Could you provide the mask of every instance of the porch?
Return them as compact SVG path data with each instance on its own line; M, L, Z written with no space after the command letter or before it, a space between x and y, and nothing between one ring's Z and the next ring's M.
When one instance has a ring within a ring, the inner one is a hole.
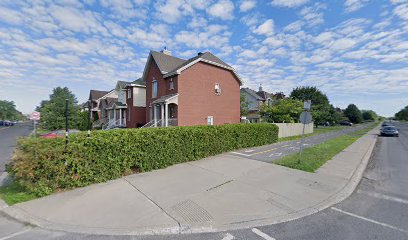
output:
M159 127L178 126L178 94L170 94L172 95L167 95L157 99L152 102L150 109L150 117L151 121L142 127Z
M114 128L126 128L126 122L127 104L115 103L111 108L107 108L107 122L108 123L104 124L103 129L106 130Z

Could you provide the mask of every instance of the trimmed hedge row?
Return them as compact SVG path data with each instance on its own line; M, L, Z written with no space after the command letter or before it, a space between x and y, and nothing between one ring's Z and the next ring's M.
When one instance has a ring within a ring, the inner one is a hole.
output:
M229 151L236 149L263 145L277 142L278 136L278 126L271 124L234 124L218 126L199 126L139 129L122 129L106 131L92 131L91 140L87 140L86 133L81 133L69 135L69 145L65 151L65 138L49 139L31 138L19 139L16 154L8 168L9 173L21 184L40 196L48 194L58 189L69 189L118 178L124 175L140 171L148 171L167 167L174 164L195 160Z

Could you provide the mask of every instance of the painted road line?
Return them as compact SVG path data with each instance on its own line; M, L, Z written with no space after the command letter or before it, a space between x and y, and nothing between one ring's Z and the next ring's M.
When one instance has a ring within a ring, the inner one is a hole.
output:
M253 232L259 236L265 239L266 240L276 240L275 238L271 237L265 233L264 233L258 229L256 228L252 228L252 232Z
M231 240L236 238L232 235L228 233L227 233L223 236L225 237L221 240Z
M18 236L27 232L31 230L31 228L27 228L25 229L24 229L18 232L8 235L4 237L0 238L0 240L4 240L12 238Z
M244 156L248 157L252 155L249 154L245 154L237 152L231 152L231 153Z
M362 220L376 224L384 227L399 231L408 234L408 230L402 229L385 223L379 222L375 220L370 219L365 217L354 214L350 212L344 211L340 209L333 207L331 207L332 210L348 215Z
M359 193L373 197L380 199L382 199L396 202L406 204L408 204L408 200L396 197L391 196L389 195L383 194L372 192L365 191L361 190L357 190L357 193Z
M251 156L259 154L265 153L276 150L278 148L273 148L271 149L259 152L258 152L248 155Z
M250 153L256 151L252 149L249 150L246 150L245 153Z
M278 157L282 155L284 153L278 152L280 153L273 153L268 156L271 157L277 156Z

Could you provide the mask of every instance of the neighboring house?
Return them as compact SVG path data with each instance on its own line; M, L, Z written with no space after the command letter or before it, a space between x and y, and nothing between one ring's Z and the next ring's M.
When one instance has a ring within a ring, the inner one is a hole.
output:
M127 112L126 127L129 128L142 127L146 122L146 85L142 78L140 78L135 81L131 83L126 85L126 96Z
M248 105L249 115L248 113L247 119L251 122L260 122L260 117L259 112L261 108L261 106L265 104L269 106L272 104L273 96L273 94L263 91L262 86L260 86L258 92L249 88L241 88L240 92L244 95Z
M240 122L240 86L242 83L240 78L232 67L209 52L200 53L195 57L185 60L172 56L166 49L160 52L151 51L148 57L142 78L146 83L146 118L147 126L177 126L200 125L216 125Z
M100 112L98 107L101 96L102 97L108 93L107 91L91 90L90 91L90 92L88 100L89 101L91 102L91 112L92 110L91 118L94 120L100 119Z
M118 81L114 90L115 91L117 96L116 100L110 103L106 109L107 110L107 114L108 122L104 127L106 129L114 128L119 127L126 127L127 112L127 108L126 93L127 89L126 88L128 84L132 84L130 83L132 82Z

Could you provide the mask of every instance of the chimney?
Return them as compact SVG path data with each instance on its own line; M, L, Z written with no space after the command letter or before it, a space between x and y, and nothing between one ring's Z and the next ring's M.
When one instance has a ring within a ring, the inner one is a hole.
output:
M262 84L260 84L259 88L259 92L263 91L262 86Z
M198 52L197 56L199 56L203 54L202 52Z
M167 47L163 47L165 48L162 50L161 49L161 53L168 55L172 56L171 55L171 51L168 50Z

